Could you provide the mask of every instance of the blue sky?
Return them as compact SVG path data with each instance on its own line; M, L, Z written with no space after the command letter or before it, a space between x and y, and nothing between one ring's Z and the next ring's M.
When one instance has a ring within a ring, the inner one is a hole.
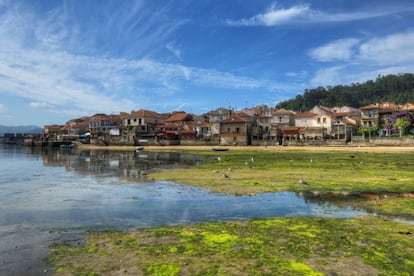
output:
M318 0L314 1L220 0L116 0L112 1L84 0L0 0L0 125L28 125L64 124L68 119L99 113L115 114L140 109L149 109L160 113L179 110L200 114L219 107L231 107L237 109L263 104L273 106L315 87L342 84L361 83L381 75L414 72L414 2L410 0Z

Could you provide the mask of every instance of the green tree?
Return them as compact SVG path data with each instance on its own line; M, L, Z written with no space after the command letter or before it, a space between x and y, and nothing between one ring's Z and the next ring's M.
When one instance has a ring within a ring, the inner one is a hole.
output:
M411 123L409 119L406 117L403 117L396 119L394 123L395 127L399 130L400 136L401 139L403 133L404 133L411 127Z
M369 140L371 138L371 134L378 131L378 126L361 126L358 130L358 132L364 136L364 140L366 134L370 135L368 136Z

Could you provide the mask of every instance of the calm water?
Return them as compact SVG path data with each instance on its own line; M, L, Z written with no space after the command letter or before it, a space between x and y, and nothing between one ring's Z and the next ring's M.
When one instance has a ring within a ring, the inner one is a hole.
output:
M87 230L119 229L124 230L153 226L186 224L199 222L286 216L352 217L364 213L348 207L341 208L323 201L310 201L292 192L235 197L170 182L146 182L143 173L155 168L168 168L180 166L193 166L201 163L200 157L173 153L161 153L145 152L138 154L130 152L46 150L0 145L0 275L47 275L51 272L41 260L48 255L48 246L52 243L70 239L79 240Z

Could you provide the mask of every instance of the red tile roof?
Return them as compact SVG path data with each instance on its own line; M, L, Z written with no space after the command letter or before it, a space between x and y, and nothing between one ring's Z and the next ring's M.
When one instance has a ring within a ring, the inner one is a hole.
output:
M309 112L304 112L302 113L297 113L295 117L298 118L314 118L312 117L317 116L317 114Z
M173 112L173 114L165 121L169 122L173 122L184 121L190 114L187 113L182 111L176 111L178 112Z
M246 123L247 121L237 114L232 114L230 117L219 122L222 123Z
M145 110L142 109L137 111L131 113L131 114L126 115L125 118L129 118L144 117L149 117L156 118L158 119L162 117L157 113L153 111Z

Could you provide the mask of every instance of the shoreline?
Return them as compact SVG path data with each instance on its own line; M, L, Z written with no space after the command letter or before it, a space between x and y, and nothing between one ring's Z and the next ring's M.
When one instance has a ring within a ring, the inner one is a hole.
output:
M329 152L355 152L400 153L414 153L414 147L406 146L266 146L268 147L260 146L182 146L145 146L143 150L150 151L183 151L190 150L211 151L213 147L220 148L226 148L230 150L237 151L288 151ZM76 144L76 148L80 150L109 150L130 151L134 151L138 146L103 146L87 144Z

